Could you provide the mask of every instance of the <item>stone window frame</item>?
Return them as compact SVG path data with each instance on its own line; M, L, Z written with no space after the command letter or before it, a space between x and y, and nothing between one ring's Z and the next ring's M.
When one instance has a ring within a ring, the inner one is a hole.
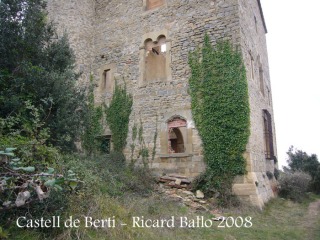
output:
M139 48L140 52L140 57L139 66L140 72L139 83L139 87L144 87L149 84L151 83L158 82L164 82L164 81L155 80L153 81L145 81L145 70L146 66L145 61L146 53L145 44L146 40L151 39L152 41L156 41L159 37L163 36L167 39L165 40L166 46L166 56L165 54L166 60L165 70L166 74L166 78L165 82L167 82L171 81L172 79L171 64L171 41L169 38L168 30L167 29L163 29L163 30L152 32L147 33L142 36L141 47Z
M264 143L265 157L267 160L271 160L275 159L274 151L273 132L272 118L271 115L267 109L263 109L263 131Z
M98 87L99 89L100 94L102 94L102 95L107 93L112 94L114 90L115 82L114 78L114 74L116 71L116 65L115 63L112 63L104 65L100 68L100 72L99 74L100 78ZM107 89L105 82L105 73L108 72L109 72L109 78L110 82L109 89Z
M187 132L184 130L187 129L187 122L186 120L181 118L182 117L174 117L176 118L171 118L171 119L167 121L168 135L168 152L169 154L178 153L184 153L186 152L186 148L184 144L187 136ZM172 139L170 136L172 135L172 131L176 137L177 142L176 143L176 150L178 151L174 151L174 149L172 145ZM183 150L179 149L178 142L179 144L178 140L182 140L183 148ZM172 125L174 126L169 126Z
M144 11L152 11L158 9L167 5L167 0L163 0L163 4L155 7L151 8L148 9L148 1L150 0L143 0L143 7Z
M111 145L112 139L112 135L110 134L103 134L105 135L101 135L95 138L99 141L100 144L99 149L102 153L108 154L106 155L110 154L111 150L112 152L112 143ZM105 142L109 142L109 144L108 148L106 152L102 151L102 141L104 140L108 140Z
M193 145L192 141L193 137L192 138L193 132L192 127L190 127L187 118L177 114L174 114L165 121L163 125L164 126L162 130L160 135L161 151L161 157L171 156L174 157L183 157L187 155L192 155L193 153ZM184 147L185 151L181 153L173 153L169 151L169 142L168 144L169 138L169 132L168 123L176 119L180 119L186 121L186 126L184 127L179 128L180 133L181 132L184 143Z

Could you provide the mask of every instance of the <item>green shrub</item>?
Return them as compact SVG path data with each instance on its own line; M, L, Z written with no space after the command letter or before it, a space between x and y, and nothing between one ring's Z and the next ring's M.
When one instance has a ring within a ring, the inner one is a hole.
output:
M289 172L285 172L280 175L279 182L279 196L285 198L290 199L294 201L300 202L301 201L306 197L306 193L310 184L311 180L311 176L308 174L304 172L295 172L291 173Z

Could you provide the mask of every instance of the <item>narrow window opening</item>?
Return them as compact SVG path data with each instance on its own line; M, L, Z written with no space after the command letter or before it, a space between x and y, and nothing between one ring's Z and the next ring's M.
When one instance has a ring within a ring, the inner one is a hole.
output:
M109 91L107 92L111 91L111 74L110 69L106 69L108 70L104 70L103 75L103 79L101 89L104 91Z
M166 44L165 43L161 45L161 51L162 53L166 52Z
M273 141L272 124L271 115L267 110L263 110L264 131L265 152L265 155L266 159L270 159L270 160L274 159L274 152Z
M258 32L257 25L257 20L255 15L254 18L255 26L256 34Z
M99 137L100 146L100 150L101 152L106 154L110 154L111 146L111 135L105 135L107 136L103 136Z
M254 59L252 55L251 50L249 52L250 57L251 71L251 79L254 80L254 69L255 71L254 66Z
M260 86L260 90L264 97L265 94L264 85L263 70L261 66L259 68L259 72Z

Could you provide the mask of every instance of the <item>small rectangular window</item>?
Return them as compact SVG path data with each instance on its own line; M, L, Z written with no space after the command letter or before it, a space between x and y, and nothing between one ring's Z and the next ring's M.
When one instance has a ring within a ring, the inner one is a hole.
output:
M100 149L101 153L110 154L111 148L111 135L104 135L106 136L102 136L98 137L98 138L100 145Z
M110 69L106 69L108 70L104 70L103 76L102 89L106 91L110 91L111 89L111 84Z

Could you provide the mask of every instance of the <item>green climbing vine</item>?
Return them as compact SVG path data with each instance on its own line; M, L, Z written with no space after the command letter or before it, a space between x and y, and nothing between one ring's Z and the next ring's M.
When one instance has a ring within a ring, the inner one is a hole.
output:
M86 126L82 141L83 141L83 146L89 155L94 153L98 150L100 142L98 138L97 137L101 135L103 130L102 123L103 111L103 107L101 106L95 106L94 99L94 88L93 77L91 74L90 79L90 83L89 87L87 109L86 108L87 113L85 121L86 119Z
M133 100L131 94L127 94L126 87L122 87L116 84L112 99L109 106L107 106L105 111L106 115L106 120L109 127L112 133L113 150L121 154L126 145L126 140L128 133L129 123L129 119L132 109Z
M204 37L204 44L202 48L190 53L189 58L189 64L191 68L191 76L189 80L192 109L193 117L203 144L204 158L207 165L206 172L198 179L198 183L204 191L218 193L222 200L228 200L231 194L232 183L236 175L241 175L245 173L246 162L243 156L250 133L248 90L245 67L243 62L241 53L235 49L229 41L224 41L217 43L215 47L212 46L208 35Z
M141 118L140 119L140 125L134 122L132 129L132 142L130 146L131 150L131 162L130 164L133 168L135 164L140 158L144 168L148 168L149 159L151 156L151 161L155 160L156 150L157 130L157 125L154 133L153 140L153 146L152 151L150 157L149 150L143 136L143 124ZM137 155L135 158L134 153L137 146ZM137 137L138 141L136 142Z

